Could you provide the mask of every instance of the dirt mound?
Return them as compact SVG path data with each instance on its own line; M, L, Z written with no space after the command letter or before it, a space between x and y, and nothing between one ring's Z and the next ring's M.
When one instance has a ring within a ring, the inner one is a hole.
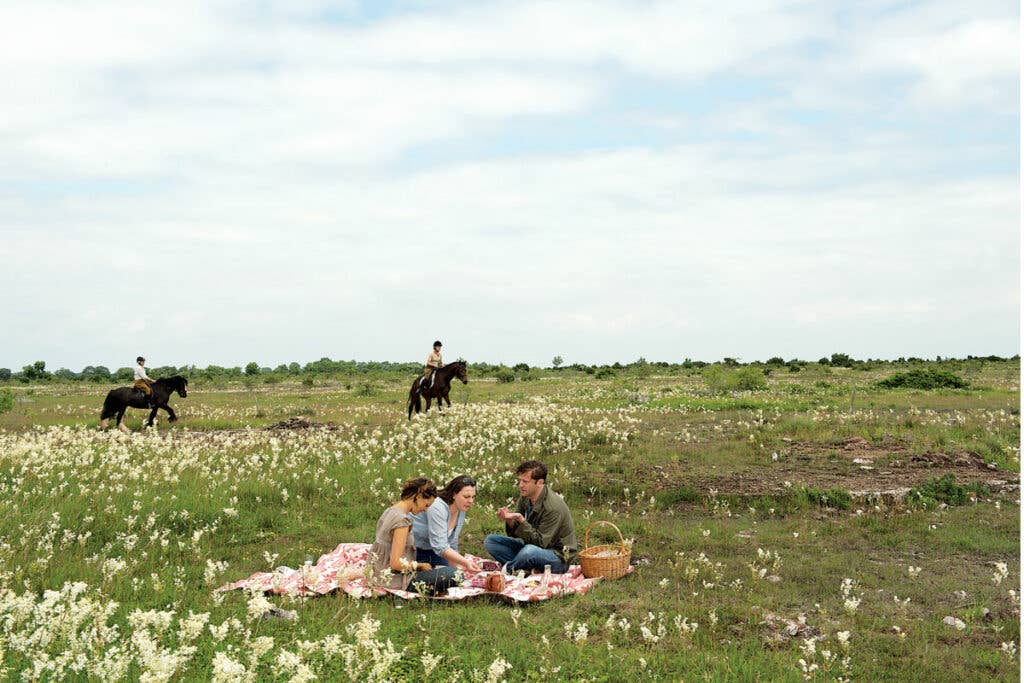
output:
M334 430L338 429L338 424L331 422L323 423L315 422L305 418L297 417L294 417L275 423L266 427L265 430L292 430L315 429L323 429Z

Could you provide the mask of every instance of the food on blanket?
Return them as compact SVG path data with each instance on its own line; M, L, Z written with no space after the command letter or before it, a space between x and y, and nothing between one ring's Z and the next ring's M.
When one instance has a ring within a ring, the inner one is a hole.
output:
M495 572L487 576L485 582L485 590L493 592L502 592L505 588L505 577L499 572Z
M482 571L497 571L501 569L500 564L492 560L483 560L479 563Z

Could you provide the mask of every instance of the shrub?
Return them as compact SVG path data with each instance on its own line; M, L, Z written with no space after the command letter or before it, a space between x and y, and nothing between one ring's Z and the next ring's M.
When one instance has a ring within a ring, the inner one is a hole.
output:
M12 409L14 405L14 393L9 389L2 389L0 392L0 414L6 413Z
M606 379L611 378L616 376L615 370L610 367L603 367L598 370L594 373L595 378L600 379Z
M314 378L310 376L307 376L302 379L302 385L308 387L313 387L315 383Z
M530 371L530 366L526 363L518 363L513 367L513 371L517 373L524 373Z
M966 487L957 484L952 473L948 473L939 478L933 478L911 489L907 496L907 501L909 505L931 509L942 503L952 506L964 505L969 499L969 489L979 495L983 495L988 492L985 487L975 484L970 484Z
M702 375L709 389L717 393L725 393L729 391L759 390L767 387L767 381L762 371L756 367L748 366L731 370L721 365L717 364L705 368Z
M967 388L970 384L965 380L949 372L930 368L926 368L897 373L886 379L877 382L878 386L884 388L912 388L928 390L940 388Z
M511 383L515 381L515 375L513 371L506 367L502 367L497 370L496 375L495 374L498 383Z
M850 508L852 504L852 496L847 490L840 488L834 488L827 491L822 491L814 488L806 487L803 492L809 502L823 507L827 507L842 510L846 510Z

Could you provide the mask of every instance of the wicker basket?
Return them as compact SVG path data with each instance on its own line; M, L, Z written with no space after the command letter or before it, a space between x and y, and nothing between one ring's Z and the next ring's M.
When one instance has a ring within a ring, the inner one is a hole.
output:
M616 579L625 575L628 569L631 555L631 549L625 542L618 527L611 522L599 520L590 524L585 533L584 549L579 552L579 559L584 576L588 578L600 577L608 579ZM610 526L617 532L620 541L618 545L603 545L589 546L589 533L594 526L600 524Z

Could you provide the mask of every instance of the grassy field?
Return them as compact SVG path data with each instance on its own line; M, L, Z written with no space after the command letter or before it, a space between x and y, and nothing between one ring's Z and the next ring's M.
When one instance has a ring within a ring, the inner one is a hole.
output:
M980 364L969 372L970 390L879 390L873 382L888 373L818 367L772 376L767 391L712 395L699 376L623 376L601 380L579 373L543 373L535 381L504 384L472 377L453 389L451 410L406 421L403 402L410 378L333 378L316 384L190 386L188 398L172 397L180 422L139 432L143 411L130 412L130 435L96 429L105 388L74 383L16 387L16 408L0 417L0 632L5 677L14 679L143 680L587 680L1019 680L1019 364ZM612 520L632 542L637 571L581 596L521 607L485 601L444 604L327 598L270 600L299 613L296 622L258 618L249 595L212 593L217 585L331 550L340 541L370 541L379 513L396 496L396 480L421 473L440 481L467 472L480 480L479 496L463 535L463 550L483 555L482 538L501 527L493 512L515 495L513 468L528 457L549 463L549 483L573 508L579 538L593 520ZM297 415L331 428L276 430L265 427Z

